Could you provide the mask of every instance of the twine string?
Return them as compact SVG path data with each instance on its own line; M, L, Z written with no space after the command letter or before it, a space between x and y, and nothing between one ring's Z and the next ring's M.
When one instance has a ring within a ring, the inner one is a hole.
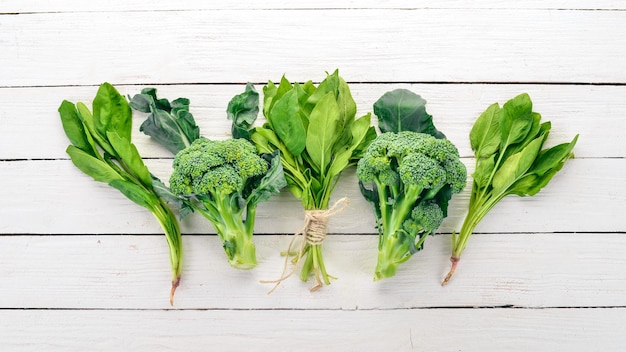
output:
M321 245L326 237L326 228L329 218L345 210L349 204L349 199L345 197L336 201L330 208L322 210L305 210L304 217L304 222L302 228L292 236L287 249L281 276L275 280L261 280L261 283L275 283L274 287L267 293L270 294L285 280L295 273L297 265L304 254L304 250L307 244L312 245ZM288 273L289 259L296 240L303 237L297 255L292 261L294 265Z

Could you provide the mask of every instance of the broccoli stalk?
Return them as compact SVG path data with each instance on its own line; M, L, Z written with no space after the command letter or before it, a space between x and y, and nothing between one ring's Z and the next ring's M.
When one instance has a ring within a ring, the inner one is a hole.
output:
M426 237L434 233L447 214L447 205L452 194L460 192L465 187L466 173L465 166L460 162L457 148L448 139L438 139L428 134L408 131L396 133L390 132L381 134L371 144L357 165L357 175L362 193L374 206L379 234L379 251L374 280L387 278L395 275L399 264L406 262L413 254L422 249ZM365 185L370 184L370 190Z

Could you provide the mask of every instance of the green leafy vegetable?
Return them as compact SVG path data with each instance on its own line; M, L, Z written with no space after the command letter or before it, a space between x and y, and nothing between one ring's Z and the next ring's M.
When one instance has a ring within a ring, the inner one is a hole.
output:
M180 282L182 269L182 247L181 234L176 217L160 197L154 185L155 179L143 162L136 148L131 142L132 112L126 99L109 83L104 83L100 87L93 102L93 115L83 103L76 104L64 100L58 109L64 130L71 143L67 148L67 152L75 166L98 182L103 182L118 190L132 201L152 212L164 230L169 247L172 272L172 286L170 294L170 303L173 304L174 293Z
M210 221L221 240L230 265L239 269L250 269L257 265L256 248L253 241L254 224L258 204L279 193L286 183L278 152L269 154L259 155L253 145L245 139L230 139L222 141L213 141L199 136L199 130L192 116L188 112L189 100L182 98L177 99L173 102L185 101L184 109L174 113L174 108L168 112L169 103L167 99L157 99L156 89L145 89L131 100L131 105L151 114L142 126L147 125L151 128L142 130L175 153L169 188L159 182L156 188L160 195L179 207L181 217L196 211ZM258 95L252 85L248 85L245 92L233 98L227 107L227 115L233 122L233 133L240 136L249 136L248 129L254 121L258 112ZM161 117L163 122L158 122L154 117Z
M295 261L305 258L300 277L305 282L313 273L317 283L313 290L330 283L322 255L321 244L326 232L326 222L333 209L329 209L329 200L343 170L356 164L369 144L376 136L375 130L370 124L370 113L355 120L356 107L347 84L336 71L324 79L317 87L310 81L303 84L296 83L291 84L284 76L277 87L271 80L263 89L264 97L263 112L267 120L265 124L250 131L250 137L260 153L271 153L279 151L288 186L295 197L301 199L305 212L305 225L302 230L305 240ZM283 272L283 276L279 281L287 277Z
M167 99L158 99L156 95L156 89L152 88L145 88L131 99L130 104L133 109L150 114L140 127L140 131L150 136L174 154L187 147L200 136L199 132L199 128L196 124L192 114L189 111L189 100L185 98L178 98L170 103Z
M532 111L532 103L528 94L521 94L506 102L502 108L496 102L478 117L470 132L470 143L476 158L476 164L468 212L459 234L453 234L453 246L451 259L452 267L442 283L444 285L448 283L454 273L463 252L475 228L494 206L505 197L512 194L520 196L533 196L541 190L563 166L567 160L573 158L572 151L578 139L577 134L571 142L541 150L551 128L550 122L541 123L541 115Z
M458 193L465 187L467 174L456 147L437 130L425 108L426 101L419 96L407 90L399 89L384 94L374 105L374 110L379 116L379 128L384 132L372 142L357 166L357 175L362 194L374 207L379 235L378 258L374 276L374 281L395 275L399 264L406 262L414 254L423 248L425 239L435 231L447 215L448 203L454 193Z

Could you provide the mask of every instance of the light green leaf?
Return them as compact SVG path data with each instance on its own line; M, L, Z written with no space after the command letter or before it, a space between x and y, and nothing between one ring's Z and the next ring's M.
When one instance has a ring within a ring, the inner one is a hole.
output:
M517 143L525 139L531 129L533 124L532 107L532 103L528 94L523 93L506 102L502 109L502 114L500 118L501 143L500 150L504 150L510 145Z
M471 147L474 151L477 158L486 158L498 151L500 144L500 140L501 136L499 126L499 121L501 110L498 103L495 103L487 108L487 110L480 115L474 124L470 132L470 143Z
M115 131L123 138L131 140L132 118L132 112L129 104L125 97L120 94L115 87L108 83L104 83L99 88L92 105L94 124L95 128L101 136L106 136L106 131Z
M152 211L155 205L159 203L159 200L156 195L148 191L136 184L129 181L123 180L115 180L109 183L110 186L117 189L129 199L135 203L139 205Z
M136 177L147 187L152 187L152 179L149 170L145 165L138 151L135 146L115 132L109 131L107 134L108 139L119 157L128 168L131 174Z
M317 104L311 113L309 127L306 136L306 149L312 161L323 174L331 159L335 141L340 137L337 131L340 117L339 109L333 93L329 91Z
M67 153L76 167L86 174L92 177L95 181L109 183L115 180L123 180L123 177L121 176L105 162L70 144L66 150Z
M536 158L545 139L546 135L545 134L538 137L527 145L523 150L509 157L496 172L493 178L493 188L494 194L499 194L506 191L506 189L522 177L531 166Z
M495 165L495 154L492 154L490 157L481 159L478 160L476 168L472 176L474 181L479 188L483 188L489 185L489 181Z

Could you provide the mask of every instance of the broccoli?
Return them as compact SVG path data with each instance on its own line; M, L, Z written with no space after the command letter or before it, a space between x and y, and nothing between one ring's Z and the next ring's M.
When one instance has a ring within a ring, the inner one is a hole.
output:
M171 102L164 98L158 99L155 88L145 88L131 99L131 105L134 109L150 114L140 129L176 155L174 159L173 172L170 178L170 188L160 183L156 189L160 196L177 205L181 218L196 210L211 222L222 242L230 264L238 269L250 269L256 265L255 246L252 239L257 204L279 193L286 183L279 152L258 155L255 147L249 142L243 139L231 139L223 141L212 141L200 136L200 132L189 109L189 99L179 98ZM244 93L237 96L229 103L227 111L229 117L245 121L258 112L249 107L259 98L252 85L248 84Z
M258 155L254 146L245 139L230 139L222 141L213 141L200 136L189 146L176 154L173 164L173 171L170 178L170 189L174 194L186 198L193 210L198 212L211 222L222 242L230 264L237 269L250 269L256 265L255 245L252 238L257 204L279 190L283 185L280 178L272 185L276 178L268 179L263 176L271 175L270 170L280 167L279 157L268 155L268 159ZM269 184L272 189L271 194L267 193Z
M357 165L357 175L362 193L374 206L379 234L379 249L378 260L374 279L377 280L394 276L399 264L408 260L413 254L422 249L426 237L434 233L447 215L447 204L452 194L458 193L464 188L466 181L466 168L459 158L458 150L449 140L436 138L429 134L407 131L402 131L398 133L387 132L380 135L373 141Z

